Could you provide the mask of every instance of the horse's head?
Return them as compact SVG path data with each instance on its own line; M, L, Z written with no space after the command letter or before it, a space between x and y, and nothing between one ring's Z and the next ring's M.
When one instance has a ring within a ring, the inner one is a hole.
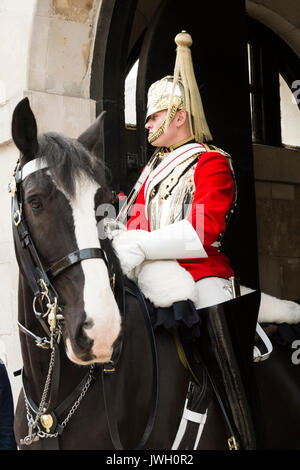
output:
M54 133L47 133L38 137L35 118L30 108L28 99L24 99L17 106L14 112L12 124L13 139L21 154L21 167L37 158L44 162L44 168L30 173L22 182L22 210L37 251L44 266L51 266L71 252L87 248L100 248L96 217L96 209L107 196L104 174L105 170L102 160L88 151L87 146L95 145L91 133L95 135L96 125L91 131L87 131L76 141ZM63 334L67 353L72 361L82 364L97 362L107 362L111 357L113 346L121 332L121 319L119 309L112 290L107 265L102 258L84 260L71 266L56 277L53 282L59 298L59 305L63 308L64 322Z

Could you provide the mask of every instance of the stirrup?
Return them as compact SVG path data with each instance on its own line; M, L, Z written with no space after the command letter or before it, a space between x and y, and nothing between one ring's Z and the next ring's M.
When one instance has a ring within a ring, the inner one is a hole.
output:
M273 346L270 340L265 332L258 322L256 326L256 331L263 343L267 350L266 352L262 354L260 350L257 346L254 346L253 355L253 361L256 362L260 362L265 360L269 358L273 350Z
M256 332L259 336L261 340L266 348L266 352L262 354L260 350L257 346L254 346L253 351L253 362L260 362L265 360L269 358L273 350L272 344L265 332L259 324L258 321L256 327ZM231 281L231 286L233 297L234 298L241 296L239 278L235 276L231 276L229 280Z

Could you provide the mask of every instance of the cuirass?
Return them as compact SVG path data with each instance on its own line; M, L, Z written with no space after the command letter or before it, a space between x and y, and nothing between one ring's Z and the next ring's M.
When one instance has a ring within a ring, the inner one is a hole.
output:
M194 174L197 162L197 155L194 155L174 168L172 172L153 189L150 198L148 209L148 214L150 225L150 230L152 231L186 218L190 212L195 191Z

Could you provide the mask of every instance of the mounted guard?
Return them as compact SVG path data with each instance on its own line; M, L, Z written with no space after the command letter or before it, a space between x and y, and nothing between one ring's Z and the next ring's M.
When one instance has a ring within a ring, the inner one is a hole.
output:
M229 221L237 205L237 190L231 155L214 146L194 73L190 48L192 41L190 34L183 32L176 36L177 54L173 76L166 76L152 84L149 89L145 126L149 133L148 140L156 149L116 219L124 223L128 214L127 230L112 230L113 243L119 257L123 271L130 278L136 280L153 307L154 324L173 329L177 343L191 372L194 382L206 369L223 412L228 430L228 444L231 449L254 449L258 446L254 420L255 403L252 371L254 338L260 299L259 293L255 292L241 297L238 282L227 258L222 252L221 243Z

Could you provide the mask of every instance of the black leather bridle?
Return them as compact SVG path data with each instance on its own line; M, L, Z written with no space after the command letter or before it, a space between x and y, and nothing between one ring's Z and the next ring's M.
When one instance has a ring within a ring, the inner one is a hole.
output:
M23 333L35 340L37 346L53 350L56 366L50 390L49 403L44 412L44 416L51 417L55 434L62 434L63 428L58 423L58 419L72 403L76 397L89 381L91 376L91 369L84 377L80 383L67 399L61 405L57 406L60 370L59 345L62 332L60 323L64 320L59 303L59 298L52 281L65 270L84 260L93 258L102 259L107 267L113 292L115 292L117 286L120 294L115 295L121 316L125 316L125 290L137 297L141 306L150 340L153 362L153 379L151 408L145 429L137 449L142 449L150 436L154 422L158 396L158 370L155 340L145 300L137 287L129 282L123 283L123 276L117 275L118 269L115 269L114 263L101 247L91 247L78 250L68 254L48 268L44 267L29 231L23 210L22 183L28 175L48 167L42 158L37 158L22 166L18 161L9 186L9 190L12 197L11 209L12 213L12 225L15 248L20 268L34 296L33 309L36 316L47 336L42 338L31 331L18 321L18 326ZM119 435L114 408L105 387L106 382L109 387L113 386L110 376L114 371L122 350L122 341L118 345L113 352L112 359L109 363L102 366L103 386L105 405L111 438L116 449L123 449ZM36 415L40 412L39 408L33 401L28 392L27 381L23 370L23 388L26 404ZM24 438L23 443L28 445L38 438L30 434ZM57 439L45 439L44 441L49 444L48 448L57 448ZM46 433L40 432L41 437Z
M50 336L50 332L45 320L49 314L48 310L54 305L60 311L58 295L52 281L60 274L72 266L79 263L84 260L94 258L102 259L105 263L109 271L112 287L115 288L115 275L112 264L108 260L106 254L101 247L91 247L82 249L69 253L51 266L47 268L44 267L29 231L24 215L23 206L22 183L26 177L35 172L46 168L46 164L42 158L36 158L28 163L22 168L19 162L16 167L9 188L12 198L12 220L13 234L16 251L21 270L34 296L34 311L36 316L46 333ZM40 304L41 310L45 310L45 300L48 306L46 311L39 312L36 307L37 302ZM63 319L60 314L59 319Z
M116 279L113 263L109 261L103 249L99 247L84 248L68 254L48 268L44 267L28 228L23 209L23 196L22 183L27 176L39 170L47 168L45 161L41 158L37 158L22 166L18 161L9 186L12 199L11 206L13 235L16 253L21 271L33 294L33 311L47 336L41 337L29 329L18 320L18 325L21 332L33 339L38 347L51 350L53 365L48 402L44 407L43 415L54 424L48 428L59 433L64 430L59 428L57 420L80 394L81 390L91 379L91 372L94 367L90 368L78 386L64 402L64 406L56 406L60 380L60 352L59 345L62 333L62 323L64 319L59 303L59 296L53 284L53 280L67 269L84 260L93 258L102 259L105 263L108 269L111 281L111 286L114 292ZM22 375L25 401L29 411L37 416L41 411L29 395L26 377L23 370ZM34 434L32 430L21 442L29 445L38 438L37 434L44 435L43 431ZM124 311L124 304L120 295L118 304L121 316ZM47 444L53 443L55 439L44 439ZM120 347L116 354L120 354ZM39 425L35 428L40 429Z

